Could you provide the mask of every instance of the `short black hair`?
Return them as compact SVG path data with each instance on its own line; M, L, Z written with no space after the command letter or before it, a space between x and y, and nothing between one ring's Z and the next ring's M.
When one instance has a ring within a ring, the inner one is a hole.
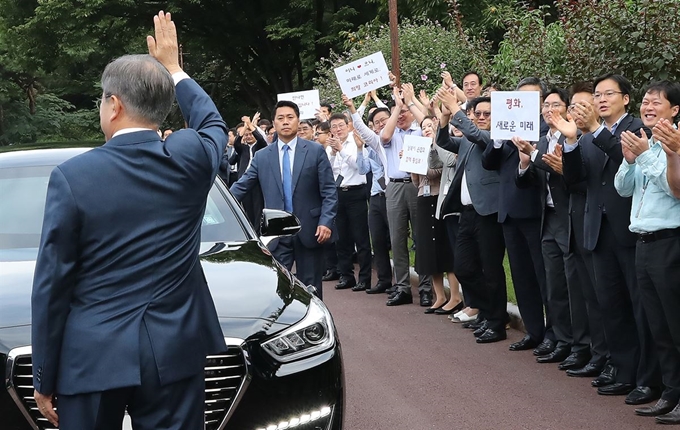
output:
M473 99L469 102L470 108L474 111L479 103L491 103L491 98L489 97L478 97ZM467 108L466 111L467 113Z
M299 118L300 114L299 108L297 104L291 101L283 100L277 102L273 109L274 115L276 115L277 109L283 107L289 107L293 109L297 117Z
M663 94L665 98L669 101L671 107L676 106L680 106L680 84L666 80L654 82L648 85L644 92L644 94L650 93L654 94L656 93Z
M592 94L593 92L593 87L594 89L592 82L585 81L581 81L573 84L570 89L570 94L572 97L576 94L579 93L587 93Z
M368 122L373 122L374 116L381 112L387 113L389 117L390 114L391 116L391 112L389 108L381 107L377 108L373 111L373 112L369 114L368 118Z
M237 127L233 127L235 128L230 128L229 131L230 132L234 135L238 135L238 132Z
M538 86L540 89L540 96L542 100L547 94L548 90L547 86L544 81L539 78L535 77L526 77L520 81L516 87L517 91L518 89L524 86Z
M271 125L267 126L266 131L268 134L274 127L274 125L270 124Z
M545 94L545 98L552 94L557 94L562 102L564 102L566 106L569 106L570 102L569 97L569 95L567 91L561 88L557 88L555 87L551 89Z
M258 126L262 126L263 125L267 126L267 127L271 125L271 121L270 121L267 119L260 119L257 124Z
M320 107L326 107L328 109L329 113L332 112L332 108L333 109L331 104L327 102L322 102L321 104L320 102Z
M348 124L349 122L346 116L342 113L334 113L336 114L332 114L328 121L329 123L333 121L334 120L342 120L346 123L344 124Z
M474 75L477 77L479 82L478 81L479 86L482 86L483 85L483 81L481 76L478 72L474 71L467 71L463 76L461 80L461 84L467 76Z
M605 80L612 80L616 82L622 95L626 95L630 96L632 91L632 84L622 75L613 73L609 73L601 76L597 78L593 81L593 89L595 89L599 84Z
M326 132L330 131L330 124L328 121L324 121L317 124L317 129L315 130L320 131L318 130Z

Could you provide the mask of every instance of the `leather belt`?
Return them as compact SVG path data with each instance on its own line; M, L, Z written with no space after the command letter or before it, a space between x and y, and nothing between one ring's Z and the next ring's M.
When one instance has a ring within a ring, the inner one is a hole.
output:
M399 183L411 183L412 181L413 180L409 177L404 177L406 178L390 178L391 183L392 182Z
M648 243L653 242L659 240L680 236L680 227L673 229L665 229L654 232L647 233L637 234L639 241L643 243Z
M338 190L343 191L347 191L356 189L365 188L365 184L362 184L358 185L344 186L338 187Z

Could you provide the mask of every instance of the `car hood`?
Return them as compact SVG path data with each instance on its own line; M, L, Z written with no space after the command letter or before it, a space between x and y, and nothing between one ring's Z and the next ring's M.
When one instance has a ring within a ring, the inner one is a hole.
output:
M201 262L225 336L245 339L256 333L263 335L273 334L301 320L305 315L312 296L286 269L277 262L259 241L252 240L245 242L228 244L220 243L202 245ZM7 341L6 334L26 331L18 328L31 325L31 293L35 260L27 261L0 261L0 344Z

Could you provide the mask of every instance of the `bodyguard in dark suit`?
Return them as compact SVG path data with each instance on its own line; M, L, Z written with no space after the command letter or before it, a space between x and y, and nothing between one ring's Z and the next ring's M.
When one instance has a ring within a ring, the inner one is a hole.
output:
M480 98L471 100L477 123L482 129L478 128L459 107L454 95L441 89L438 94L446 109L440 120L440 127L437 137L437 145L443 149L458 154L456 171L441 208L441 217L459 211L460 217L454 252L454 272L462 286L467 305L479 309L478 320L481 324L477 343L489 343L506 339L505 331L507 298L505 274L503 267L505 248L501 227L497 220L499 179L498 172L482 168L482 155L485 148L493 143L490 138L490 98ZM460 138L449 137L449 121L465 135Z
M541 247L541 218L542 214L541 195L542 191L538 185L527 188L518 188L515 181L520 160L516 146L510 141L496 141L491 145L487 145L482 158L483 168L499 171L500 178L498 220L502 225L511 268L512 277L518 303L527 332L525 338L510 346L510 350L525 350L538 346L543 340L546 333L543 306L545 299L545 270ZM527 78L518 84L518 90L547 92L541 81L535 78Z
M619 196L614 187L614 177L623 160L620 139L621 133L626 130L639 134L641 129L651 135L640 119L627 114L625 109L630 101L631 84L622 75L607 75L595 80L594 106L586 102L576 104L572 112L573 117L583 122L589 132L572 144L566 142L563 158L565 179L571 183L587 180L587 197L584 227L584 242L587 249L592 251L596 282L596 292L603 314L603 323L612 362L618 373L611 379L594 381L595 386L610 383L597 389L600 395L628 395L626 402L632 404L646 403L659 397L658 388L661 384L659 364L654 349L645 312L638 289L635 268L635 250L636 236L628 230L631 199ZM600 126L596 111L604 121Z
M32 301L32 337L35 398L40 412L62 430L103 429L120 428L126 408L136 429L202 429L204 425L204 366L206 354L224 351L226 347L214 306L199 262L200 228L208 194L217 173L226 142L226 127L210 97L179 68L175 25L163 12L154 18L157 38L148 40L150 55L124 56L109 64L103 74L100 120L107 144L67 161L53 170L49 183L40 249L36 265ZM190 128L173 133L163 142L156 132L171 108L176 93L178 103ZM58 394L59 417L55 414L52 395ZM106 196L102 198L101 183L107 184Z
M258 184L262 190L265 208L286 210L296 215L301 222L301 230L297 235L272 241L270 249L277 260L290 270L295 262L296 268L296 276L304 283L315 287L320 298L322 296L322 277L324 269L322 245L331 239L332 228L337 211L337 193L330 163L322 145L296 137L299 120L299 108L294 102L281 101L276 104L274 111L274 121L279 140L257 152L245 174L230 189L236 199L240 201Z

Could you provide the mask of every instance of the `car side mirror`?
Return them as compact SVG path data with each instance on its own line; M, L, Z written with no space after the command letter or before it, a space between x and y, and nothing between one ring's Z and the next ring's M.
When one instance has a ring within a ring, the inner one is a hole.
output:
M283 210L267 209L263 209L260 226L260 234L264 237L271 237L290 236L299 232L301 228L300 222L296 216Z

